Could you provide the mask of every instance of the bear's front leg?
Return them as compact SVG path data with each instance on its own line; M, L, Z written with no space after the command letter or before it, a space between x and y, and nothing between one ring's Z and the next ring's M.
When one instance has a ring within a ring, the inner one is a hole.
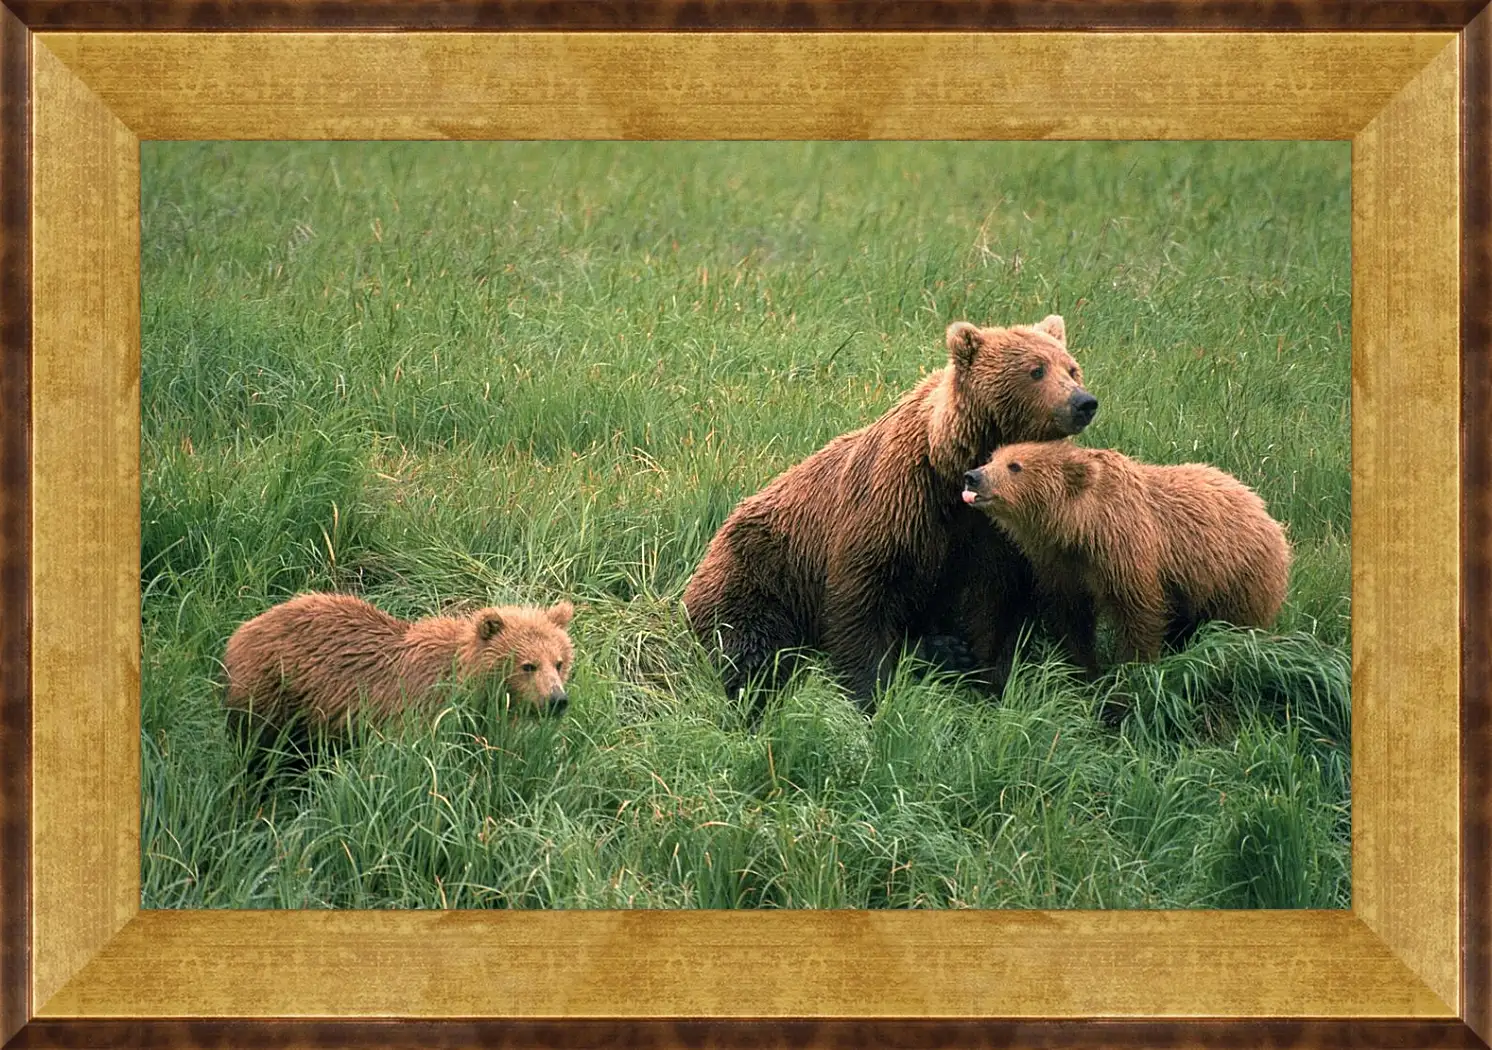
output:
M868 715L873 714L878 692L888 684L895 670L901 639L891 626L878 618L866 617L849 617L837 622L831 619L825 638L824 649L855 703Z
M1123 662L1140 661L1153 663L1160 657L1169 617L1163 590L1157 579L1124 580L1111 597L1113 610L1118 621L1120 641L1119 661Z
M883 688L892 677L905 637L906 626L904 610L906 592L887 585L877 585L875 581L888 578L886 572L874 572L863 575L839 574L830 578L825 598L823 649L856 702L868 715L873 712L878 687Z
M1101 672L1097 649L1097 610L1093 595L1079 589L1057 588L1045 586L1038 590L1038 601L1043 617L1067 650L1070 659L1083 670L1090 680L1098 677Z
M1031 565L1012 543L977 511L968 510L963 522L964 531L958 535L946 560L943 579L930 611L935 634L948 634L966 642L974 665L957 669L970 672L965 680L996 693L1001 692L1012 668L1021 629L1034 611Z

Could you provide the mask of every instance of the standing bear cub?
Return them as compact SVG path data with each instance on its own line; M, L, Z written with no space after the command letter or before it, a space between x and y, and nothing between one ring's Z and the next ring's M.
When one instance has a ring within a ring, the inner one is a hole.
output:
M717 658L730 696L758 675L770 682L793 665L793 649L812 646L825 652L855 699L867 710L907 638L947 629L971 642L975 657L990 667L1007 657L1030 595L1029 568L998 531L959 500L964 474L1006 442L1057 438L1078 433L1093 419L1099 401L1083 388L1080 368L1068 352L1063 318L1052 314L1036 325L985 329L960 321L946 329L949 364L925 378L882 417L865 427L839 437L739 504L717 532L682 597L690 626Z
M409 707L428 703L437 685L444 681L475 683L500 679L517 706L559 714L568 704L565 687L572 661L572 646L566 630L574 611L569 601L544 609L512 607L486 608L463 617L433 617L408 624L351 595L304 594L278 605L239 626L227 644L224 662L227 680L225 704L236 716L252 716L261 726L278 726L298 715L314 728L339 728L355 713L387 718Z
M1101 613L1113 616L1119 630L1122 660L1156 660L1164 642L1183 644L1200 623L1217 618L1238 626L1271 627L1285 598L1291 554L1282 526L1269 515L1261 498L1232 476L1206 465L1151 466L1110 450L1080 448L1066 441L1007 445L985 466L966 475L964 501L986 513L1004 529L1034 566L1039 604L1052 627L1064 635L1074 659L1089 672L1097 674L1096 617Z

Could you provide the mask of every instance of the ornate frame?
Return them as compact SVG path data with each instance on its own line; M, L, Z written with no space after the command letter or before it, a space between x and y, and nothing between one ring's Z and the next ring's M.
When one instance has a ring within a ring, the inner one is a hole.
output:
M1492 92L1492 16L1483 0L1317 0L1259 5L1228 0L858 0L685 2L248 0L230 4L128 0L6 0L0 11L0 983L0 1039L8 1045L649 1043L1166 1045L1484 1045L1492 1035L1492 808ZM1353 140L1354 886L1349 912L590 913L141 912L138 889L139 139L298 137L1349 138Z

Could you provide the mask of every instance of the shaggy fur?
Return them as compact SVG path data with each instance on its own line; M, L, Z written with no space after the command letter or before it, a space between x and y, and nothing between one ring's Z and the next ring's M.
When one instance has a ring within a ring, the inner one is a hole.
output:
M731 696L755 676L772 679L793 665L792 648L813 647L824 650L856 700L869 709L876 685L889 675L895 654L910 636L952 629L971 640L976 658L991 666L1006 658L1030 590L1028 566L979 514L969 511L959 498L963 475L1006 441L1055 438L1079 432L1092 418L1098 401L1082 388L1080 370L1066 348L1063 320L1054 314L1035 326L981 329L960 321L946 330L949 364L922 381L876 422L834 440L738 505L719 530L684 593L684 606L693 629L714 652Z
M517 706L558 713L568 704L564 687L574 654L566 629L574 610L567 601L546 610L514 607L486 608L461 618L437 617L406 623L356 597L336 594L305 594L275 606L240 626L228 642L224 662L227 680L225 704L231 710L251 713L273 726L300 715L313 727L337 727L356 712L384 718L425 701L441 681L475 682L499 677Z
M1232 476L1206 465L1155 466L1139 463L1115 451L1079 448L1065 441L1009 445L999 450L988 465L967 475L964 499L996 520L1033 564L1042 611L1065 638L1075 659L1091 673L1097 673L1096 621L1099 614L1112 615L1119 627L1122 660L1156 660L1164 642L1183 645L1200 623L1216 618L1239 626L1271 627L1286 596L1291 551L1282 526L1268 514L1262 498Z

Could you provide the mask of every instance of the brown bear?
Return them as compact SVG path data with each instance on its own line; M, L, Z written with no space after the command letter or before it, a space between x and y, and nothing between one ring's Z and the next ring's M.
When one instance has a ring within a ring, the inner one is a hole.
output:
M1074 659L1093 676L1099 672L1095 627L1099 614L1112 616L1118 626L1121 660L1157 660L1164 642L1181 646L1204 620L1221 620L1240 626L1268 628L1275 620L1286 596L1291 550L1282 526L1269 515L1262 498L1234 477L1207 465L1157 466L1142 464L1112 450L1080 448L1067 441L1012 444L998 450L988 465L967 474L963 499L998 523L1033 564L1041 613L1065 640Z
M855 699L868 710L901 645L926 633L952 631L970 641L976 659L991 667L1006 657L1029 595L1029 567L989 523L960 500L963 476L1003 443L1075 435L1093 419L1099 401L1083 388L1080 368L1067 349L1063 318L1052 314L1035 326L981 328L959 321L945 331L950 363L921 381L877 421L839 437L740 503L715 535L682 598L690 625L716 658L732 697L752 678L772 682L796 662L791 650L811 647L823 650Z
M249 712L272 727L299 715L313 728L340 728L356 712L385 718L413 705L424 704L441 681L476 682L500 679L517 706L559 714L568 704L565 687L574 653L566 630L574 611L569 601L544 609L516 607L485 608L463 617L432 617L408 624L351 595L310 593L279 604L241 625L228 641L224 660L227 682L225 705L233 712Z

